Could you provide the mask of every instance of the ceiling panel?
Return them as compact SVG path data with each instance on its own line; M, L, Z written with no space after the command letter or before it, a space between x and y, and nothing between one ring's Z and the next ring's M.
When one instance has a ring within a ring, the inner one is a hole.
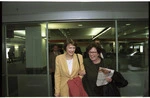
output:
M116 32L114 28L115 28L115 22L113 21L102 21L94 20L92 21L69 21L52 22L48 24L49 29L48 31L49 36L49 40L54 40L52 41L59 40L64 40L69 37L70 38L78 40L91 40L97 33L101 33L101 30L97 31L95 31L95 34L91 33L95 30L99 28L106 28L110 27L112 28L103 34L98 37L101 39L107 40L111 39L115 40L115 34ZM134 38L135 41L135 38L148 38L149 34L149 32L148 21L143 20L141 21L119 21L117 22L118 26L117 25L119 39L123 39ZM37 23L27 23L23 24L17 24L9 25L8 24L7 29L20 30L25 30L26 27L30 27L41 26L41 24ZM15 33L15 35L19 36L20 35ZM22 38L22 35L21 36Z

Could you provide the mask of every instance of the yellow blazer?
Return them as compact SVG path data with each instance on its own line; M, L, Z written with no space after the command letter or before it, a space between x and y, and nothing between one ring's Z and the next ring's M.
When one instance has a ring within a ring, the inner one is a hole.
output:
M73 63L72 72L70 75L69 72L66 59L66 53L59 55L56 57L55 66L56 64L55 68L56 66L55 71L55 94L60 94L61 97L69 97L69 91L67 82L68 80L78 76L79 69L80 70L81 70L85 71L83 63L83 58L81 54L78 54L79 59L80 63L80 69L79 67L78 60L76 54L73 55ZM81 76L80 76L81 78L83 77Z

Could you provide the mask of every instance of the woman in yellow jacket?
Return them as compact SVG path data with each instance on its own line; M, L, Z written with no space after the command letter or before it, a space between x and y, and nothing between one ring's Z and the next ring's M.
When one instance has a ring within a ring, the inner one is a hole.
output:
M59 55L56 57L55 66L56 64L55 73L55 96L58 97L69 97L69 90L67 82L69 79L73 79L73 78L78 76L78 75L82 78L85 73L85 71L83 63L83 58L81 54L75 54L76 45L74 41L71 39L67 39L64 45L64 50L65 50L64 54ZM78 59L79 58L79 59L79 63L78 60ZM78 58L77 57L77 56L78 55L78 57Z

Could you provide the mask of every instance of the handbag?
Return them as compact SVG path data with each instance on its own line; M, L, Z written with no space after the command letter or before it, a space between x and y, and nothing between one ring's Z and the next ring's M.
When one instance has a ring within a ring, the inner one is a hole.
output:
M115 71L115 72L112 78L113 78L115 85L119 88L126 87L128 84L128 82L123 76L120 72Z
M109 83L108 84L103 86L103 95L107 97L109 96L113 96L117 97L121 96L120 92L118 88L120 88L124 87L128 85L128 82L123 76L120 72L115 71L113 76L112 77L113 81Z
M77 77L76 77L72 79L67 81L67 82L69 89L69 96L72 97L88 97L88 95L84 89L82 82L82 80L79 76ZM78 55L77 54L78 61L79 67L80 65Z

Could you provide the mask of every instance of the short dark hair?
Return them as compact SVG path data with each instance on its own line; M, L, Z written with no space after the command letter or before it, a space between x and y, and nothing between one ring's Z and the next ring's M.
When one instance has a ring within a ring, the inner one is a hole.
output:
M66 48L68 44L71 44L75 46L76 48L76 44L71 38L67 38L65 42L64 43L64 49L66 52Z
M102 52L102 48L97 44L95 42L91 42L87 47L86 49L88 50L86 50L87 52L88 53L94 46L99 54Z

